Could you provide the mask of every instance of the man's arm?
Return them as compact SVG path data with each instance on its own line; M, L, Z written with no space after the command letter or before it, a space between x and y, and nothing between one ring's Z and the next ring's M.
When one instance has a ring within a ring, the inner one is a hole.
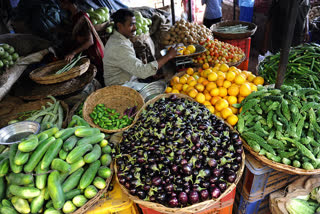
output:
M177 54L177 51L175 47L171 48L170 49L166 55L162 57L157 60L158 64L158 69L160 68L170 60L174 58Z
M92 33L91 32L88 38L87 36L86 42L82 44L76 49L72 51L72 52L65 56L65 60L70 61L74 58L75 55L85 50L87 50L90 46L94 44L94 40L93 39Z

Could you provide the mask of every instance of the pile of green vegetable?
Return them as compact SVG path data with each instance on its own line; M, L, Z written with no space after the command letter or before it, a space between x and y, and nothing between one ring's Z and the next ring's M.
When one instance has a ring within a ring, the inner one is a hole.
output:
M110 18L109 10L108 7L103 7L95 10L92 8L91 8L87 11L87 15L88 15L93 25L100 24L106 22L108 22Z
M54 74L61 74L66 72L70 70L77 65L77 64L80 60L81 59L87 57L85 56L81 56L82 52L77 55L79 56L74 57L71 61L62 68L55 72L57 73Z
M320 91L310 88L302 88L299 86L288 86L284 85L279 89L274 89L262 87L258 87L258 91L254 92L244 99L238 107L242 107L242 112L238 115L239 119L236 128L252 149L260 154L265 156L273 161L300 168L311 170L320 168L320 119Z
M108 108L103 104L97 104L94 109L92 113L91 112L89 116L93 119L94 124L99 125L101 128L109 130L115 130L123 128L129 125L133 122L134 117L133 116L135 112L136 108L136 106L131 108L127 108L122 117L120 117L120 114L114 109Z
M14 47L10 46L9 44L3 43L4 44L0 44L0 73L5 70L5 69L10 67L14 65L14 64L17 60L19 57L18 53L16 53Z
M293 47L290 49L288 65L287 66L287 70L285 75L284 84L289 85L299 84L302 87L312 87L319 90L320 84L320 46L315 43L306 43L295 47ZM278 52L277 54L268 56L259 64L258 69L259 74L264 78L267 83L273 84L276 82L277 72L280 60L280 53Z
M147 18L146 17L145 19L139 11L135 11L134 13L136 20L136 30L137 28L136 33L138 35L145 34L149 32L149 25L153 24L152 23L152 20Z
M314 214L320 212L320 187L317 187L313 189L309 195L305 196L300 196L296 198L292 199L288 202L286 203L286 207L287 211L291 214L302 214L300 213L309 214Z
M52 99L54 103L48 102L47 101L47 106L42 106L41 110L36 110L24 112L19 113L19 117L16 119L9 122L9 124L10 124L21 121L26 120L39 122L41 126L42 129L51 127L56 126L61 129L64 118L64 112L62 107L59 100L58 102L54 97L50 96L47 97L51 99Z
M46 130L36 135L31 135L19 143L11 145L9 149L3 151L0 155L0 201L1 199L0 210L1 214L16 213L71 213L83 205L97 194L100 189L104 189L106 185L105 179L109 178L112 174L109 166L112 160L112 148L108 145L108 141L104 139L105 135L96 128L92 128L80 117L74 116L70 124L71 127L59 130L56 126Z

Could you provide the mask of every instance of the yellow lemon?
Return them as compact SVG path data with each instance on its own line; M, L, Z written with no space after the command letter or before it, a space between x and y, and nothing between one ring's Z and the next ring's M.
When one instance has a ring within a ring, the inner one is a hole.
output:
M249 84L247 83L245 83L241 85L240 88L240 95L244 97L248 96L252 91L251 92L251 88Z
M235 115L234 114L230 115L227 119L227 122L231 125L233 126L236 125L238 121L238 117Z
M233 114L231 108L227 108L229 107L222 109L221 111L221 115L223 119L228 119L226 118Z
M227 89L223 87L220 87L219 90L219 96L223 97L227 96Z
M183 84L187 83L187 79L188 81L187 77L184 76L179 79L179 83Z
M228 107L229 105L227 101L228 100L222 99L218 100L215 104L215 109L220 112L221 110Z
M194 53L196 50L195 46L193 45L188 45L187 48L191 53Z
M220 64L222 65L218 68L223 72L227 72L229 70L229 66L226 64Z
M186 72L188 75L193 75L194 71L193 68L188 68Z
M205 101L205 95L202 93L198 93L195 98L196 101L200 103L204 103Z
M210 101L212 105L215 105L218 100L223 99L221 97L217 96L213 97L212 97Z
M219 94L219 88L215 88L210 91L210 95L214 97L214 96L218 96Z
M193 98L195 98L197 96L198 92L196 89L191 89L188 91L188 95Z
M224 89L225 88L229 88L232 84L230 81L226 80L225 80L223 84Z
M237 96L239 93L239 86L234 84L232 84L228 89L228 95L233 96Z
M226 79L231 82L235 79L236 76L235 72L231 71L228 71L226 74Z
M237 103L237 97L233 96L228 96L227 100L230 106Z
M239 85L240 85L244 83L245 83L246 79L244 75L240 74L236 75L236 76L234 80L235 83Z
M212 105L208 105L206 106L209 111L213 114L214 114L215 110L213 106Z
M204 91L205 88L202 84L198 83L194 86L196 88L194 89L198 89L196 90L200 92Z
M218 78L218 76L216 72L213 72L209 74L208 77L207 77L210 82L213 82L217 80Z
M167 93L171 93L172 92L172 88L171 87L167 87L165 91Z
M171 93L180 93L179 90L175 89L173 89Z
M259 76L255 78L254 77L253 83L256 85L263 85L264 83L264 78L260 76Z
M206 90L208 90L209 92L213 89L218 87L217 86L216 83L212 82L209 82L206 86Z

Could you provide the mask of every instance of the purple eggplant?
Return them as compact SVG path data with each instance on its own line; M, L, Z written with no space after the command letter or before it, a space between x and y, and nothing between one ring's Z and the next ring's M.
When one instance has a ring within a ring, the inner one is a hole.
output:
M189 200L191 204L195 204L199 202L199 195L197 191L192 191L190 192L188 198L189 196Z
M168 203L170 207L178 207L179 206L179 202L177 198L176 197L172 197L172 199L171 197Z

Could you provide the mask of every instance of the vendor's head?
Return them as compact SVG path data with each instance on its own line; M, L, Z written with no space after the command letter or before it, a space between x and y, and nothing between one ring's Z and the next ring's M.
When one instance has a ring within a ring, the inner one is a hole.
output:
M117 31L127 38L130 38L134 36L136 31L136 24L135 26L136 20L133 12L127 9L120 9L113 13L112 16L111 16L114 22L114 26Z

